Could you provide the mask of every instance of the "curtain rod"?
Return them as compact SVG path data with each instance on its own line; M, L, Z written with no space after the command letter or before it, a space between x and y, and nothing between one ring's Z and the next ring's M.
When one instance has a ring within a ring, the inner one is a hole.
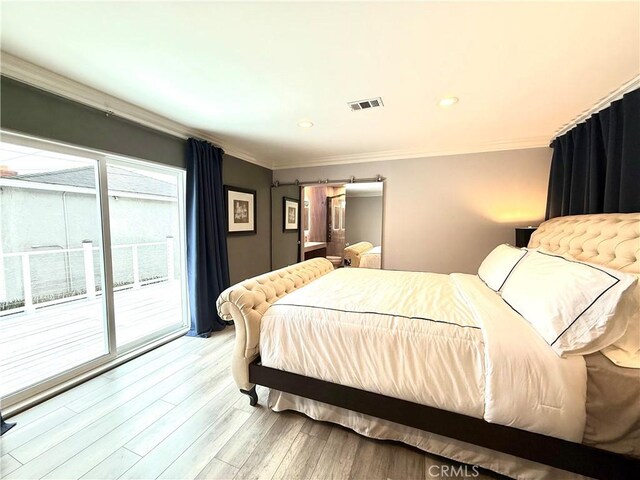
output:
M385 178L379 175L375 177L371 178L367 178L357 179L353 176L347 179L332 180L328 179L320 179L316 181L310 181L302 182L297 179L293 182L280 182L276 180L272 183L272 187L291 186L310 186L314 185L337 184L371 183L372 182L381 182L385 180Z
M605 96L601 98L593 104L557 130L552 137L550 144L558 137L566 133L573 128L587 119L594 114L597 113L607 107L613 102L622 98L622 96L634 90L640 86L640 75L636 75L631 79L618 88L610 92Z

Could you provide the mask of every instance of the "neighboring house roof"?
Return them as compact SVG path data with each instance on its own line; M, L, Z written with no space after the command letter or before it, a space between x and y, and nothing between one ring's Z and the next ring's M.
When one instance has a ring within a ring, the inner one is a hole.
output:
M135 171L107 165L109 191L145 194L172 197L177 195L176 185L161 180ZM32 182L90 188L95 188L95 171L92 166L78 168L13 176L11 180L21 180L27 182Z

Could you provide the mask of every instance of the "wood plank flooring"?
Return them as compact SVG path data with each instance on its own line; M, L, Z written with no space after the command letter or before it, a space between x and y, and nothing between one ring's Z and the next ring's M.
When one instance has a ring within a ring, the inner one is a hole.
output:
M229 361L233 345L234 328L229 328L207 339L183 337L68 391L12 418L18 425L0 439L0 477L4 479L245 479L331 479L360 480L391 479L395 480L440 478L435 475L442 467L458 465L397 443L371 440L338 426L315 421L295 412L275 413L266 408L266 389L259 389L260 406L250 408L247 397L239 394L229 371ZM486 480L497 476L484 471L478 478ZM448 475L441 478L466 478Z

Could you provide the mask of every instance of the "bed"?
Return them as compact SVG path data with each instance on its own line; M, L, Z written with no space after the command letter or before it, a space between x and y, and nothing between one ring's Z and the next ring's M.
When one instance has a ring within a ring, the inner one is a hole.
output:
M345 247L344 252L345 266L374 269L381 269L381 257L382 251L381 246L375 246L369 242L363 241Z
M382 251L381 246L376 246L362 254L359 266L360 268L379 269L381 268L381 259Z
M617 375L603 372L601 354L559 358L512 308L475 275L340 269L335 271L326 259L314 259L243 282L225 291L218 300L219 315L236 323L236 343L232 363L233 375L241 391L256 402L255 383L270 387L269 404L273 410L297 410L315 419L335 422L370 437L397 440L464 463L475 464L515 478L556 478L568 475L558 468L598 478L624 478L638 471L638 461L622 454L633 454L635 431L598 433L607 421L608 401L601 395L589 402L588 389ZM633 273L640 274L640 214L613 214L607 215L564 217L543 223L532 238L529 246ZM626 414L633 418L633 396L627 398ZM624 390L633 381L618 375ZM518 388L513 388L513 378L518 378Z
M369 242L363 241L349 245L345 247L344 252L345 265L351 267L359 267L361 259L363 254L373 248L373 244Z

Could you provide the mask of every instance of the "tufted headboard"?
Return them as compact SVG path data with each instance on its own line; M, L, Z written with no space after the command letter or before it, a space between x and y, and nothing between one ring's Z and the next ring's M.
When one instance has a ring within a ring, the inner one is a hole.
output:
M640 213L612 213L610 214L597 214L579 215L559 217L543 222L533 234L529 243L529 248L541 248L547 251L561 255L568 255L575 259L601 265L629 273L640 274Z
M232 372L237 385L242 389L247 390L251 387L248 374L248 365L259 353L260 320L270 305L287 294L316 279L332 271L333 267L332 263L325 258L315 258L249 279L232 286L221 293L217 300L217 309L221 318L228 321L233 320L236 330L236 335L234 351L232 359Z

